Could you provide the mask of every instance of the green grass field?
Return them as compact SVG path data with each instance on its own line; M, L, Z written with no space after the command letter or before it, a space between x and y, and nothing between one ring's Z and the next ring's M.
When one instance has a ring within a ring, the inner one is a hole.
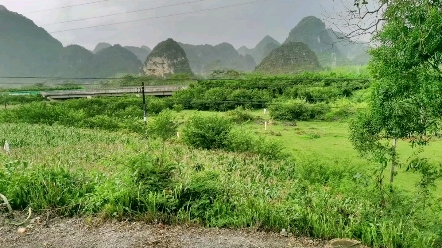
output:
M141 99L136 97L82 99L59 102L47 102L40 99L14 99L14 105L0 111L0 143L9 142L11 153L0 152L0 193L6 195L15 211L31 208L38 214L50 210L64 216L84 216L97 215L103 218L137 219L172 224L195 223L209 227L243 228L249 227L278 232L283 228L297 235L324 239L353 238L373 247L440 247L442 243L442 218L441 181L437 182L437 189L432 191L434 196L424 194L415 186L420 180L420 175L406 171L405 165L401 167L391 188L388 167L382 187L374 180L373 172L376 165L360 157L349 140L349 120L357 109L365 108L366 90L356 90L352 96L336 98L333 91L316 91L317 87L302 91L303 87L287 86L286 92L298 87L298 95L325 94L328 100L323 102L306 102L289 106L279 121L271 120L270 109L265 116L262 109L248 110L235 109L235 104L222 102L224 91L229 91L233 98L247 94L257 100L272 97L288 100L272 89L237 90L238 82L233 82L230 90L222 87L212 88L204 84L174 98L148 98L148 128L143 124ZM434 140L421 155L439 164L442 158L438 151L442 148L442 141ZM299 110L308 109L304 114L310 120L313 112L318 118L313 121L281 121ZM414 152L406 142L400 140L398 150L402 163ZM343 91L364 87L360 82L343 87L336 81L334 88ZM226 112L183 110L185 103L192 108L231 110ZM200 96L199 100L189 104L189 93ZM259 81L250 81L249 87L261 86ZM278 79L275 84L291 82ZM263 130L266 121L270 124Z
M349 139L349 131L348 122L330 122L318 121L302 122L288 122L274 121L265 129L264 121L269 121L271 120L268 110L265 115L262 110L249 111L253 115L262 120L243 124L246 129L250 130L254 133L268 137L283 145L284 149L292 154L299 162L306 163L313 159L317 161L321 161L331 166L341 167L354 166L358 167L364 171L369 171L373 165L369 162L361 157L353 147ZM419 176L414 173L406 171L406 166L397 168L398 174L395 178L395 185L411 192L415 191L415 186L418 181ZM428 145L420 156L428 158L432 161L438 163L442 162L442 140L435 140ZM416 152L407 141L398 141L398 151L402 163L406 163L408 158ZM179 116L184 119L196 111L183 111ZM442 198L442 191L436 190L435 195ZM386 180L389 180L390 173L388 169L385 173ZM203 115L210 115L218 112L214 112L204 111ZM442 182L438 182L438 188L442 189ZM220 114L225 115L222 111Z

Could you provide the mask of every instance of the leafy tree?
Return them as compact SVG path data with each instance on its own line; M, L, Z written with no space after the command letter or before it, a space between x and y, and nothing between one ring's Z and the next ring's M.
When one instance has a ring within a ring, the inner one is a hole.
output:
M365 155L382 164L381 171L385 169L387 161L391 162L391 174L390 183L394 181L395 167L398 162L396 149L397 141L401 139L407 139L412 145L425 146L431 139L431 135L438 131L442 109L442 17L442 1L424 0L414 1L382 0L377 2L385 6L380 19L384 21L382 29L378 30L373 39L377 46L370 51L371 59L369 65L369 69L376 82L373 86L368 111L360 115L351 125L351 139L356 149ZM356 4L366 2L356 0ZM382 182L381 172L378 179Z

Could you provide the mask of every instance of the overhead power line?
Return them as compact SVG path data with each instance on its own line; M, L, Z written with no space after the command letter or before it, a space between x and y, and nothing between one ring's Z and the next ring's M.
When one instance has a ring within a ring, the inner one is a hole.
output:
M55 8L40 10L30 12L22 13L24 14L28 14L44 12L52 10L62 9L74 7L79 6L89 5L97 3L107 2L110 0L102 0L98 1L90 2L85 3L72 5L66 6Z
M197 81L195 80L206 81L233 81L258 80L265 81L284 80L288 81L299 80L313 80L311 81L320 80L325 80L348 81L361 81L359 80L371 81L371 78L317 78L299 77L297 78L187 78L183 79L179 78L161 79L141 79L147 81L188 81L192 80ZM35 79L58 80L120 80L127 79L124 77L53 77L31 76L0 76L0 79Z
M182 3L166 5L155 7L142 9L138 10L123 12L118 13L92 17L84 18L77 19L59 22L44 24L41 26L46 26L60 24L74 22L88 20L101 18L119 15L133 13L151 10L159 9L164 8L177 6L200 2L205 1L207 0L194 0L196 1L191 1Z
M272 1L276 1L274 0L256 0L258 1L253 1L244 3L229 5L218 7L193 11L167 15L163 16L154 17L139 19L128 21L118 22L106 24L76 28L63 30L53 31L47 31L52 34L72 31L81 30L100 27L107 26L129 23L137 22L155 19L170 17L184 15L198 13L214 10L218 10L221 9L234 7L251 4L261 2Z

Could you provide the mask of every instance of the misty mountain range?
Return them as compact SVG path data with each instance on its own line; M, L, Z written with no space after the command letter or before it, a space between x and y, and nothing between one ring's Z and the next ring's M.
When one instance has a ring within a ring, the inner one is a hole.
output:
M9 11L0 5L0 76L73 77L111 77L121 73L139 74L147 58L152 51L149 47L124 46L117 44L112 45L101 41L92 52L78 45L70 45L63 47L62 43L53 37L44 29L38 26L31 20L20 14ZM366 52L368 45L352 42L344 38L338 39L342 34L326 28L325 23L312 15L301 20L291 31L282 45L270 36L266 36L253 48L241 47L237 50L230 44L226 42L216 45L195 45L178 43L185 53L192 72L198 74L205 74L217 69L233 69L239 71L254 71L265 58L271 55L272 51L287 43L300 42L306 44L316 55L321 66L361 64L367 63L369 58ZM286 54L288 47L295 49L303 46L297 45L295 46L284 46Z

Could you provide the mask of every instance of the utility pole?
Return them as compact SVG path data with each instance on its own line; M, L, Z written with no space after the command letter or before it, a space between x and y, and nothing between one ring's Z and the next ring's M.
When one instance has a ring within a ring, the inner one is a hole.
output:
M142 85L142 92L143 104L144 118L144 122L146 126L147 124L147 119L146 108L145 93L145 84L143 80Z

